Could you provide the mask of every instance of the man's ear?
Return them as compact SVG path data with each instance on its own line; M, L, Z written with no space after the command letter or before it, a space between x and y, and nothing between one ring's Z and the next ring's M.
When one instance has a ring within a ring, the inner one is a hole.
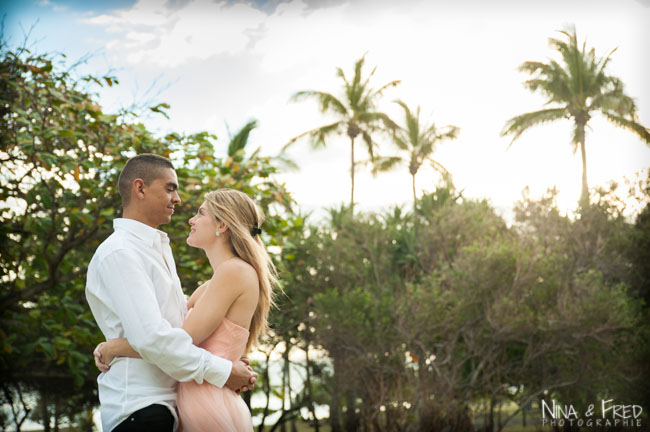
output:
M143 180L138 178L137 178L133 181L132 194L138 199L144 199L144 191L145 185Z

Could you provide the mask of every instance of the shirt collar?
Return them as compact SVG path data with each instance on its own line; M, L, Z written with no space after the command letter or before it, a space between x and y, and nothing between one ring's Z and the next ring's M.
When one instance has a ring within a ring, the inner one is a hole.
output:
M169 243L168 235L162 231L151 227L134 219L124 218L116 218L113 222L113 226L115 230L124 230L134 235L144 241L151 246L155 246L161 243Z

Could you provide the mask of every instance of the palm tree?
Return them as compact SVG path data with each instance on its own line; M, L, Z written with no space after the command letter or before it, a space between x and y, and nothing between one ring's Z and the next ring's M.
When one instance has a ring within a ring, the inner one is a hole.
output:
M318 102L321 113L331 113L338 119L334 122L305 132L295 137L287 144L285 148L304 136L309 136L312 140L312 147L317 148L326 146L325 140L332 135L346 134L350 141L350 172L351 182L350 211L353 212L354 200L354 182L356 162L355 157L355 140L360 134L372 161L374 160L376 143L372 140L372 135L383 128L395 129L397 125L384 113L377 111L376 105L379 98L386 89L398 85L400 80L392 81L375 90L370 85L370 80L375 72L376 68L366 77L362 78L362 70L365 60L365 55L355 63L354 74L351 80L347 79L342 69L337 67L337 76L343 80L344 86L343 98L338 98L329 93L314 90L300 91L292 95L292 101L302 100L307 98L314 99Z
M420 105L414 114L403 101L399 100L395 102L400 105L404 112L404 119L405 125L396 130L392 139L399 149L408 154L408 158L399 156L393 156L380 158L375 165L374 172L387 170L400 163L407 162L409 171L412 177L412 189L414 204L416 199L415 177L421 167L426 161L430 162L433 168L442 173L444 177L449 177L449 173L444 166L432 158L432 154L436 151L436 143L446 139L456 139L460 130L457 126L449 125L439 129L432 123L428 125L420 122Z
M243 160L245 150L249 142L250 133L258 126L257 120L253 119L247 122L235 135L231 134L227 124L226 127L228 129L229 139L229 143L227 151L227 156L234 158L240 154ZM298 168L297 164L287 156L283 149L279 154L271 157L278 165L278 169L291 170L297 170ZM256 158L262 148L258 146L248 158L250 160Z
M579 46L575 27L572 32L560 31L568 40L549 39L549 45L560 52L562 59L561 63L551 60L547 63L528 61L519 66L520 71L528 73L534 77L523 84L533 92L538 91L547 97L547 104L556 104L553 107L516 116L507 121L501 135L514 135L511 144L526 130L535 125L562 119L570 119L575 123L572 144L574 153L580 147L582 162L582 187L579 205L584 208L589 206L585 141L585 129L594 112L599 112L607 119L616 125L637 134L645 143L650 143L650 132L638 122L637 108L633 99L624 93L623 84L619 78L608 75L605 69L615 49L604 57L597 57L593 48L587 50L586 42Z

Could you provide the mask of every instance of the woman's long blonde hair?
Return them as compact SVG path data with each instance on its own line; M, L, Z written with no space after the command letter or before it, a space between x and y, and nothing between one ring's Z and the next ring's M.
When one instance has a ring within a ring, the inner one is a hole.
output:
M260 337L266 334L268 330L268 316L270 308L274 305L274 288L278 282L276 269L260 237L254 230L259 229L264 221L264 214L247 194L233 189L225 188L210 192L205 195L206 206L215 217L229 228L231 247L235 255L252 266L257 273L259 281L259 300L249 328L249 337L246 348L246 353L254 345L258 343Z

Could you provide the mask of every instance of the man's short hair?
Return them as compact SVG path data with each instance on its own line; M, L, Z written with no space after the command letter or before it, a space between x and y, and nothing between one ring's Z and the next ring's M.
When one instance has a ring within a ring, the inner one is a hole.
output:
M168 168L175 169L172 163L169 159L153 154L140 154L128 160L121 172L119 177L118 184L119 192L121 196L123 209L130 203L132 185L134 180L139 178L148 186L155 180L163 176L163 170Z

